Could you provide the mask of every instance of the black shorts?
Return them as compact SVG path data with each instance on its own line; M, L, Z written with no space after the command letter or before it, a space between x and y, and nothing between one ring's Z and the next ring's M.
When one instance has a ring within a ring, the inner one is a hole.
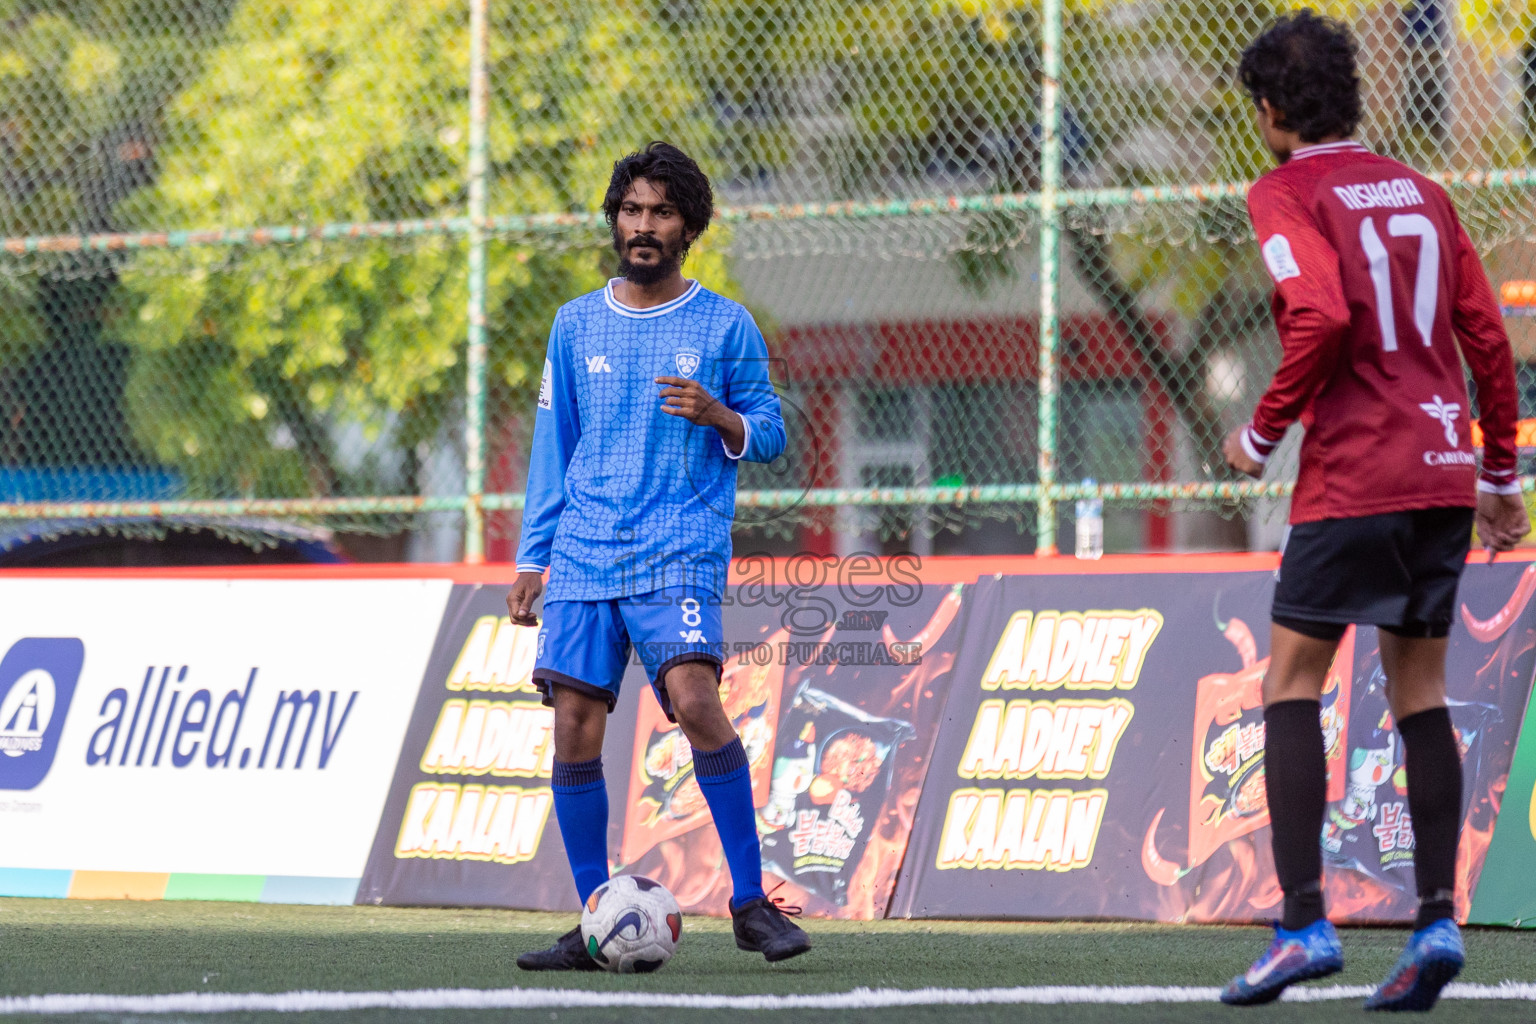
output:
M1301 523L1291 528L1284 543L1271 614L1275 622L1309 636L1337 639L1348 624L1371 624L1405 637L1434 638L1447 636L1453 620L1457 587L1470 547L1474 510L1460 507L1425 509Z

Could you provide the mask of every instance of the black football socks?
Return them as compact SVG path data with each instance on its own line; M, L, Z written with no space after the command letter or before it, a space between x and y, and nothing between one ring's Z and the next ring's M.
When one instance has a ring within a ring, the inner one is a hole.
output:
M1414 842L1414 865L1420 905L1414 924L1415 931L1454 914L1455 865L1462 809L1463 774L1461 760L1448 709L1441 707L1416 713L1396 723L1405 745L1405 769Z
M1265 707L1265 776L1275 867L1285 900L1281 927L1289 931L1302 930L1326 916L1321 884L1322 870L1320 838L1326 805L1326 764L1323 737L1319 720L1320 702L1315 700L1288 700Z

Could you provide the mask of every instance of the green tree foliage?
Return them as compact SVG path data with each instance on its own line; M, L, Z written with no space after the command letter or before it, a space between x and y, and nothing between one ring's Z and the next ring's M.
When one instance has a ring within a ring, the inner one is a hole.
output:
M933 165L983 147L986 133L1029 131L1036 69L1034 5L980 0L876 0L864 3L806 3L799 0L717 0L681 5L672 23L685 35L678 47L701 90L718 100L722 115L722 162L748 174L763 170L826 176L808 184L818 198L883 196L900 191L927 193L920 180Z
M135 355L128 399L134 431L159 460L181 467L199 493L272 496L414 492L421 460L457 426L462 415L468 289L463 238L419 239L146 254L123 275L135 312L117 327ZM244 0L200 79L176 99L171 118L178 125L156 186L136 197L125 211L138 226L282 225L458 217L466 215L469 31L464 0ZM588 212L598 204L614 158L652 136L701 136L697 97L671 69L643 57L660 49L659 27L632 5L601 0L492 0L490 42L489 190L492 214ZM586 234L562 249L504 237L490 246L487 314L492 414L522 407L537 382L549 325L558 304L601 284L603 263ZM706 250L689 268L718 283L720 260Z
M239 228L466 216L469 35L467 0L0 0L0 165L0 230L10 233ZM1038 187L1040 0L490 0L489 190L492 215L586 212L595 208L613 158L651 137L671 137L699 156L720 182L777 178L780 195L818 199L931 193L937 180L958 191L1028 191ZM107 305L68 282L120 283L109 333L127 354L126 415L148 459L182 469L195 495L285 496L419 491L424 458L455 436L463 415L468 286L462 235L248 247L205 247L60 263L54 279L0 277L0 375L12 373L51 331L47 319ZM1062 80L1069 187L1248 180L1269 165L1230 71L1243 44L1285 5L1278 0L1067 0ZM1201 459L1210 464L1230 410L1211 395L1212 367L1238 336L1262 328L1267 283L1254 261L1240 199L1068 218L1066 256L1172 397ZM490 245L488 322L492 414L527 408L554 308L602 281L606 258L589 230L561 237L500 234ZM982 290L1016 269L1007 252L1035 235L1031 218L998 214L978 220L953 269ZM1532 25L1527 0L1480 0L1458 6L1458 29L1517 47ZM689 265L712 286L728 288L717 227ZM1327 11L1353 18L1389 12L1399 0L1328 0ZM1170 346L1154 319L1172 308L1188 326L1180 346ZM33 367L40 389L54 375Z
M1118 225L1111 214L1089 209L1070 213L1064 254L1146 365L1182 421L1197 464L1207 478L1230 479L1220 448L1225 433L1247 414L1253 386L1269 375L1270 353L1252 348L1251 338L1268 332L1270 282L1256 262L1243 199L1228 197L1140 211ZM1093 60L1071 62L1063 92L1088 135L1081 164L1072 169L1079 182L1119 186L1250 181L1273 166L1254 126L1252 105L1232 75L1243 47L1284 8L1271 0L1240 0L1214 9L1198 0L1168 0L1134 23L1079 12L1068 23L1067 47ZM1172 311L1186 324L1183 338L1168 338L1153 325L1161 311Z
M112 206L146 179L152 148L160 133L159 115L167 98L197 74L200 53L217 34L234 0L78 0L0 0L0 94L5 102L0 117L0 156L5 168L5 186L0 191L0 230L9 236L101 231L113 224Z
M742 124L773 145L744 156L744 161L792 171L803 154L780 155L774 126L794 117L808 82L820 82L815 100L836 112L840 129L819 142L842 195L903 190L931 193L935 178L963 191L1023 192L1039 189L1041 33L1039 0L883 0L854 4L805 5L793 0L729 0L695 8L695 22L711 24L723 56L699 69L711 81L701 87L757 114ZM1253 128L1249 104L1230 76L1242 46L1284 7L1276 0L1169 0L1155 4L1067 0L1062 57L1063 146L1068 187L1119 186L1251 179L1270 164ZM1109 318L1116 322L1170 398L1189 431L1197 459L1224 476L1219 448L1228 412L1209 392L1211 361L1267 320L1267 280L1255 266L1241 199L1188 204L1138 224L1114 223L1088 210L1068 215L1064 255ZM983 292L1017 273L1016 245L1032 246L1039 222L1027 215L1000 213L978 218L951 265L968 285ZM1172 306L1190 326L1188 343L1175 350L1155 321Z
M0 0L0 233L10 237L110 231L116 227L114 205L150 179L162 108L169 97L196 74L198 53L218 29L233 0L77 0ZM123 353L100 341L100 325L114 282L115 260L101 254L66 253L31 257L0 278L0 460L38 464L69 465L123 462L133 458L119 411Z

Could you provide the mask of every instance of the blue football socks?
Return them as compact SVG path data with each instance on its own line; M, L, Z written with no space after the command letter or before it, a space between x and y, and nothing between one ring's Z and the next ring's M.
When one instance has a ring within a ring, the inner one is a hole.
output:
M552 775L553 800L562 839L580 900L584 904L592 891L608 880L607 840L609 808L601 757L579 762L554 761Z
M738 737L716 751L694 751L694 770L719 835L732 878L733 890L732 906L739 906L753 899L763 897L761 856L752 793L749 762Z

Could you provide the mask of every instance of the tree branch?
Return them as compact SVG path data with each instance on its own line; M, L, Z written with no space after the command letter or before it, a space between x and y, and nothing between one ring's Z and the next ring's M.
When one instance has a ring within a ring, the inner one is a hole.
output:
M1215 477L1230 479L1231 474L1221 456L1222 426L1219 412L1211 405L1203 377L1211 345L1197 334L1196 344L1184 355L1170 351L1154 329L1135 292L1125 282L1111 262L1107 237L1081 228L1068 227L1064 231L1078 269L1088 287L1157 380L1190 433L1197 454Z

